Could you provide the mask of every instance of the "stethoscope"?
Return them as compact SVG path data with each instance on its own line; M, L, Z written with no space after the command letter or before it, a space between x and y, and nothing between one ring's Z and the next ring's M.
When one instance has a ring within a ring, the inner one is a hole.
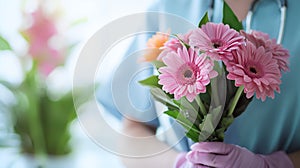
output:
M280 44L281 44L283 38L285 25L286 17L287 4L287 0L277 0L278 2L281 14L280 21L280 25L278 34L277 39L277 43ZM246 17L245 24L245 31L247 32L251 32L251 25L253 13L255 9L255 8L259 2L259 0L254 0L250 8ZM214 8L215 4L215 0L212 0L209 8L210 18L214 17L212 15Z

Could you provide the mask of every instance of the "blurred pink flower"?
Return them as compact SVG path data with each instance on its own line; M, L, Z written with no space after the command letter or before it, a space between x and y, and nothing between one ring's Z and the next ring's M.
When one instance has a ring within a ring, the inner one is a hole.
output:
M176 52L178 48L182 48L182 45L179 39L177 38L172 38L171 40L167 41L163 47L164 49L168 49L172 50Z
M29 52L28 50L29 55L33 58L33 60L37 61L40 72L46 76L57 66L63 62L63 51L60 51L54 48L50 45L50 39L54 36L58 34L58 32L57 28L55 24L55 20L46 14L45 13L41 5L36 11L31 14L32 24L30 27L23 31L23 33L28 40L29 44Z
M220 60L220 59L226 62L228 60L232 60L232 56L231 52L239 48L239 46L244 44L244 37L239 34L238 32L233 29L231 29L228 25L224 25L223 23L218 24L209 22L201 27L193 31L193 32L190 36L189 40L190 40L189 44L193 47L199 48L198 49L202 52L206 52L206 54L216 60Z
M262 46L265 48L266 52L271 52L274 59L276 59L280 70L284 71L288 71L289 69L288 64L289 66L289 52L287 49L283 48L281 44L277 44L275 39L270 39L269 35L265 33L258 31L253 31L249 34L243 31L241 31L241 34L246 37L247 40L251 42L257 47Z
M191 102L193 101L196 96L200 93L206 93L206 85L210 84L210 79L217 76L217 72L213 70L213 61L205 56L203 55L198 56L196 52L190 47L188 51L185 46L182 48L178 48L178 52L170 52L163 58L163 62L167 65L164 67L159 68L160 75L159 76L159 84L163 85L162 89L169 93L174 94L175 99L177 100L184 96Z
M60 51L50 48L45 48L45 54L40 57L37 57L37 59L39 63L39 70L43 75L48 76L57 66L63 62L62 57L62 53Z
M192 31L187 32L189 33L183 34L179 34L178 33L177 38L173 38L165 43L163 47L160 48L164 50L158 55L157 60L162 60L162 58L166 56L169 52L177 52L178 48L182 48L181 49L184 47L182 43L182 42L188 44L189 42L189 36L191 35Z
M272 58L272 52L266 52L264 47L257 47L249 41L246 42L246 46L242 45L240 49L233 52L233 60L227 63L226 67L228 72L227 78L235 81L235 86L240 86L244 85L244 90L247 98L251 98L255 93L257 98L263 101L268 97L274 98L274 91L280 92L279 86L281 82L280 77L281 79L281 74L276 60Z

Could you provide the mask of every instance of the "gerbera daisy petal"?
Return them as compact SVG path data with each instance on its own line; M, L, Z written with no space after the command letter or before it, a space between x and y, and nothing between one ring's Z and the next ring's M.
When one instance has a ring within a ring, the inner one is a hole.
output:
M289 66L289 59L288 61L289 55L289 54L288 50L284 49L281 44L277 44L275 39L270 39L269 35L265 33L258 31L253 31L249 34L243 31L241 31L241 33L246 39L252 43L257 47L261 46L261 47L265 48L266 51L271 52L273 59L275 59L276 60L280 70L284 71L288 71L289 69L288 64Z
M231 52L239 48L237 47L245 43L244 41L244 37L239 34L238 32L233 29L231 29L228 25L224 25L223 23L218 24L209 22L201 27L201 28L194 31L192 33L190 36L190 40L189 45L195 48L199 48L202 51L206 52L207 55L216 60L220 60L225 61L232 60Z
M163 58L163 62L164 62L166 66L159 68L160 75L159 76L159 84L163 85L162 89L168 93L174 94L174 98L177 100L185 96L191 103L197 94L206 92L206 87L210 82L210 78L217 76L217 72L213 70L213 61L205 56L198 56L196 52L192 47L188 50L184 47L178 49L176 53L172 54L168 54Z
M268 97L274 98L274 92L279 87L281 75L280 70L277 64L277 61L274 60L270 52L266 52L264 47L257 47L253 44L247 40L246 46L241 46L240 49L235 51L237 53L233 54L234 59L226 64L228 73L227 78L235 81L235 86L244 86L244 92L246 93L246 97L249 98L256 94L256 98L260 99L263 101Z
M181 59L177 59L175 58L179 56L175 53L173 52L171 53L170 53L165 57L163 58L163 62L168 66L173 67L177 67L175 66L180 65L184 63L185 62Z

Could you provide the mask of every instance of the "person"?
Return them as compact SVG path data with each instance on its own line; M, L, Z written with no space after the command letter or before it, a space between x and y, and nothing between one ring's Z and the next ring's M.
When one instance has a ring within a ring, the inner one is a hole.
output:
M300 80L297 76L300 71L300 66L296 65L300 62L300 46L299 33L300 22L296 22L299 12L300 1L292 0L288 0L288 7L286 13L285 29L282 41L282 45L290 51L290 71L282 75L281 94L277 94L275 99L268 99L264 102L254 99L243 114L235 119L233 123L226 132L224 142L214 142L196 143L192 145L186 138L181 142L182 150L171 149L160 154L142 158L121 158L127 167L162 167L166 168L171 167L244 167L291 167L300 168L300 104L299 102L300 90L299 86ZM203 15L211 6L210 0L193 0L189 1L173 0L166 0L162 1L156 0L151 10L167 12L181 16L193 23L197 24L200 19ZM280 12L277 0L262 0L255 6L250 29L257 30L267 33L273 38L277 38L280 22ZM123 121L123 132L128 135L139 137L153 136L159 124L157 120L150 123L139 122L124 118ZM250 8L254 0L225 0L240 20L245 24L245 19ZM222 0L214 0L214 9L211 13L213 22L221 22L222 14ZM103 105L110 111L118 110L111 105L110 98L103 95L98 98ZM153 137L148 143L153 148L166 148L167 144ZM133 142L120 140L121 146L131 147L126 150L135 150L135 145Z

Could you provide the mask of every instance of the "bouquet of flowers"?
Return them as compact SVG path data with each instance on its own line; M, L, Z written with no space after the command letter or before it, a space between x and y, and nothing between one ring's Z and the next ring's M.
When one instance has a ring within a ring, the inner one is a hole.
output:
M254 97L263 101L268 97L274 98L274 92L280 92L280 88L282 72L289 70L288 65L289 52L279 44L277 44L275 39L270 39L268 35L262 32L254 31L247 33L243 31L243 27L228 5L224 1L223 16L222 23L210 23L207 12L203 17L199 23L199 27L184 34L175 34L172 39L168 34L158 33L151 38L147 44L150 51L143 57L147 61L151 61L156 67L158 74L151 76L139 82L143 85L150 86L150 91L155 99L167 106L167 111L163 112L172 117L186 129L186 136L195 142L210 141L224 141L224 133L233 121L237 117L243 112Z

